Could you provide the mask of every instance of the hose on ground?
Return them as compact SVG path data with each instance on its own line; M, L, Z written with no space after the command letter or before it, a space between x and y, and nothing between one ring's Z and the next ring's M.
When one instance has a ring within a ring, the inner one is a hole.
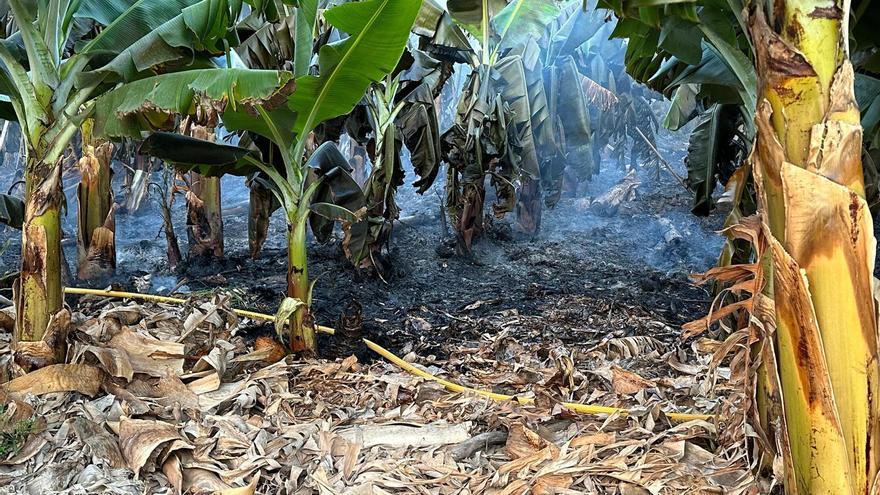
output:
M534 402L534 398L513 396L464 386L438 377L411 364L378 344L367 339L362 340L368 348L398 367L411 374L437 383L443 386L448 390L457 393L467 393L482 396L498 401L506 401L515 400L521 404L529 404ZM109 298L134 299L160 303L177 304L187 303L186 299L157 295L105 290L67 287L65 293L73 295L90 295ZM575 412L585 414L599 414L627 416L631 413L628 409L597 405L567 402L562 402L563 406ZM713 415L673 412L663 412L671 421L682 422L698 420L705 421L710 421L714 419ZM275 321L275 316L256 312L238 309L231 309L234 313L240 316L263 321ZM315 330L331 335L335 333L334 328L317 325Z

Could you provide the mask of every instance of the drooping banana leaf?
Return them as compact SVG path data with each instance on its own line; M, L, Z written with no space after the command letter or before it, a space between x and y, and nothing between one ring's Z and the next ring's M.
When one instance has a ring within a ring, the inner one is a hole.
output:
M329 204L338 206L349 212L357 212L366 206L366 199L360 187L350 174L352 170L348 162L333 142L325 142L311 156L307 164L310 170L310 180L322 180L313 198L313 204ZM310 215L309 220L312 231L319 242L327 242L332 234L334 226L338 217L334 217L329 208L319 207L317 215Z
M540 169L537 152L533 135L532 114L525 71L521 56L516 55L505 57L495 65L495 69L499 75L501 98L509 107L512 114L507 126L511 133L508 145L508 155L516 155L510 162L516 165L516 170L522 172L535 179L540 176Z
M295 49L294 40L296 15L289 15L275 23L267 23L247 38L235 49L242 61L247 67L255 69L284 69L295 56Z
M450 64L446 63L434 58L427 52L416 49L409 49L411 64L400 75L401 82L408 82L419 85L424 84L428 85L432 94L439 94L443 85L451 74L452 69Z
M429 41L427 51L431 56L440 60L455 63L470 63L474 52L473 48L467 37L461 29L452 19L448 13L444 13L440 20L434 35Z
M199 0L87 0L82 2L74 15L78 18L91 19L104 27L95 37L87 41L81 41L76 47L77 53L90 55L101 64L108 62L122 51L172 19L179 17L184 9L200 2Z
M227 174L241 176L246 176L259 172L259 168L245 161L245 157L259 158L259 153L253 150L231 145L194 138L176 133L162 132L157 132L152 134L144 140L138 150L139 154L151 156L173 164L179 169L189 171L197 171L201 176L217 177Z
M281 71L234 69L201 69L154 76L123 85L106 93L97 99L95 107L95 135L114 138L125 137L140 137L143 130L170 130L175 125L175 115L187 115L215 111L221 114L228 127L238 130L249 130L265 135L269 133L263 120L246 117L257 113L257 107L268 109L282 109L294 87L292 74Z
M413 32L418 35L428 38L434 37L441 19L446 13L445 9L435 0L423 0L421 7L413 26Z
M506 0L447 0L447 9L455 20L473 35L476 39L482 39L484 35L484 30L488 28L489 20L494 18L508 6ZM490 47L481 47L486 51ZM490 33L485 33L488 37Z
M620 101L615 94L587 76L581 74L581 85L585 96L590 106L602 111L608 110L615 106Z
M857 101L862 114L861 123L864 130L864 135L865 141L873 147L880 147L880 79L867 74L857 73L855 77L855 90Z
M565 106L558 108L558 117L564 137L565 147L568 155L567 164L576 174L580 179L588 179L594 172L593 155L591 150L592 134L588 107L589 102L583 90L582 77L578 71L572 56L562 59L559 67L558 100Z
M25 207L23 201L17 197L6 194L0 194L0 223L16 229L21 229L23 224Z
M701 42L703 38L702 34L697 23L675 16L669 16L664 19L663 24L660 30L659 41L659 48L665 50L684 62L691 65L699 64L702 58Z
M411 161L414 169L419 178L414 184L419 194L426 192L434 182L440 169L441 155L440 131L431 90L427 84L422 84L405 97L406 104L396 119L396 124L400 131L405 145L410 152Z
M692 211L695 215L706 216L714 207L712 195L720 179L723 183L743 161L747 151L747 143L742 142L736 137L738 124L742 124L742 115L737 105L713 105L691 135L686 162L688 171L687 184L694 192L694 204Z
M561 197L563 176L566 165L567 150L565 144L565 136L560 116L561 94L559 89L561 76L561 70L555 64L544 69L543 83L547 101L549 128L552 146L544 150L544 162L541 168L541 187L545 193L545 203L550 207L554 206Z
M596 15L600 13L595 10L585 10L576 5L568 7L557 19L558 29L551 29L550 44L546 47L547 53L547 60L553 61L562 56L573 54L574 50L594 37L604 22L603 16ZM606 35L602 42L608 41Z
M93 41L82 48L82 55L114 55L103 66L78 74L76 82L78 86L85 86L106 82L130 81L136 79L138 75L157 66L183 59L186 53L191 60L193 52L222 55L227 45L237 45L238 41L229 26L238 14L241 4L235 0L201 0L197 2L162 0L161 10L139 3L132 7L130 15L123 14L118 24L112 23ZM176 11L174 17L169 17L175 4L190 4ZM151 19L150 15L156 15L155 19L137 28L144 18ZM158 21L164 21L154 27Z
M734 74L740 83L739 91L743 104L743 108L747 113L747 121L751 119L757 104L757 92L758 84L756 71L747 54L742 52L737 46L733 46L722 34L718 32L712 24L701 23L700 27L710 47Z
M544 85L544 67L542 62L540 49L536 40L532 39L511 52L521 57L525 74L531 119L532 132L539 161L556 154L559 150L558 144L554 137L551 116L547 96Z
M696 114L697 106L696 96L699 90L699 86L692 84L685 84L678 87L675 92L663 123L664 127L674 131L678 130L693 119Z

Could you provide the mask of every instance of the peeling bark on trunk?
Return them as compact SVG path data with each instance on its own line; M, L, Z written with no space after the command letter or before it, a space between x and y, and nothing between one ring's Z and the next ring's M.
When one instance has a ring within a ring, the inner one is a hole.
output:
M187 228L189 244L189 258L196 258L207 257L218 259L223 257L224 249L221 203L221 194L220 177L205 177L192 172L191 177L191 191L186 194L187 210Z
M131 213L138 211L146 198L148 193L150 178L153 168L153 161L148 157L137 154L135 146L130 142L126 144L127 155L133 158L132 169L126 168L127 172L123 188L125 190L124 211Z
M224 247L220 177L203 177L194 171L190 175L190 191L186 194L187 210L187 229L189 245L189 259L199 258L220 259L224 257ZM181 131L194 138L206 141L214 141L216 137L213 129L216 124L216 115L209 115L205 121L198 124L187 120L181 126Z
M77 164L81 174L81 180L77 194L78 199L77 260L77 277L81 280L91 280L112 275L116 266L115 226L111 178L112 174L110 166L113 149L113 145L107 141L97 144L84 146L84 154Z
M163 227L166 239L166 253L169 269L174 270L181 264L182 258L177 237L173 227L170 205L163 199L162 207Z
M363 188L367 181L368 175L366 171L366 167L367 153L365 148L356 144L353 148L353 155L349 161L349 162L353 169L352 174L351 174L356 183Z
M36 352L35 343L43 342L50 320L63 308L61 232L60 225L60 209L63 193L61 186L61 166L46 164L32 158L37 154L32 151L29 156L26 171L26 206L22 237L21 269L16 294L16 325L15 338L16 360L26 366L37 366L47 360L44 352ZM50 353L58 360L64 360L64 338L52 340L59 348Z

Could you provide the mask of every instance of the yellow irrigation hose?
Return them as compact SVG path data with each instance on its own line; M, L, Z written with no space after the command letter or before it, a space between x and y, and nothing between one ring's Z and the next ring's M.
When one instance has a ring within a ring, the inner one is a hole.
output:
M534 403L534 399L501 394L468 387L442 379L412 365L381 346L367 339L362 339L366 346L370 349L397 366L413 375L435 382L456 393L469 393L490 398L497 401L504 401L515 400L522 404ZM79 295L92 295L111 298L135 299L163 303L179 304L186 303L186 299L138 293L66 287L64 291L68 294ZM584 414L619 414L625 417L631 413L627 409L595 405L565 402L561 404L572 411ZM696 420L701 420L705 421L714 419L713 415L669 412L665 412L666 416L671 420L681 422ZM275 321L275 316L266 314L237 309L231 310L238 315L258 320ZM315 330L323 333L334 334L335 330L329 327L318 325Z

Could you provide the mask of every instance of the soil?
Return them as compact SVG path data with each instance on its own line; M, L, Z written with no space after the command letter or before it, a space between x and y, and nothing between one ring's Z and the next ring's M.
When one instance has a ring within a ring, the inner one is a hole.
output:
M383 280L372 274L357 271L343 258L338 242L310 246L310 274L318 279L314 295L314 315L320 324L334 325L353 300L363 307L364 335L399 352L415 350L422 354L445 355L444 344L477 340L481 334L493 331L489 322L494 315L544 316L543 331L566 343L581 344L608 336L647 334L663 339L676 339L681 324L706 315L712 294L691 284L687 275L711 268L722 243L715 231L722 225L725 213L719 209L706 219L690 215L690 196L666 170L639 169L640 184L635 198L610 217L597 216L588 208L589 198L599 197L623 177L624 171L607 161L601 174L582 186L579 197L564 197L555 209L544 211L541 233L534 239L517 232L513 215L491 222L486 237L478 242L471 257L456 256L440 220L441 183L421 197L413 193L411 175L398 195L405 220L397 224L391 245L392 273ZM274 214L269 240L257 261L247 257L247 193L240 178L226 177L223 182L226 258L221 263L190 263L174 274L164 264L164 237L159 237L160 222L157 208L152 203L135 215L118 215L118 274L113 282L122 288L156 293L231 290L237 306L272 313L284 294L286 263L283 216ZM681 175L687 136L669 134L659 138L661 152ZM9 241L9 247L0 256L4 272L18 265L18 232L0 229L0 246ZM182 250L186 250L185 222L181 197L174 212ZM75 200L72 196L64 227L67 234L74 233ZM322 339L323 352L329 356L350 351ZM75 243L67 241L64 248L69 261L75 260ZM546 316L552 317L572 320L563 326ZM633 315L651 325L633 325Z

